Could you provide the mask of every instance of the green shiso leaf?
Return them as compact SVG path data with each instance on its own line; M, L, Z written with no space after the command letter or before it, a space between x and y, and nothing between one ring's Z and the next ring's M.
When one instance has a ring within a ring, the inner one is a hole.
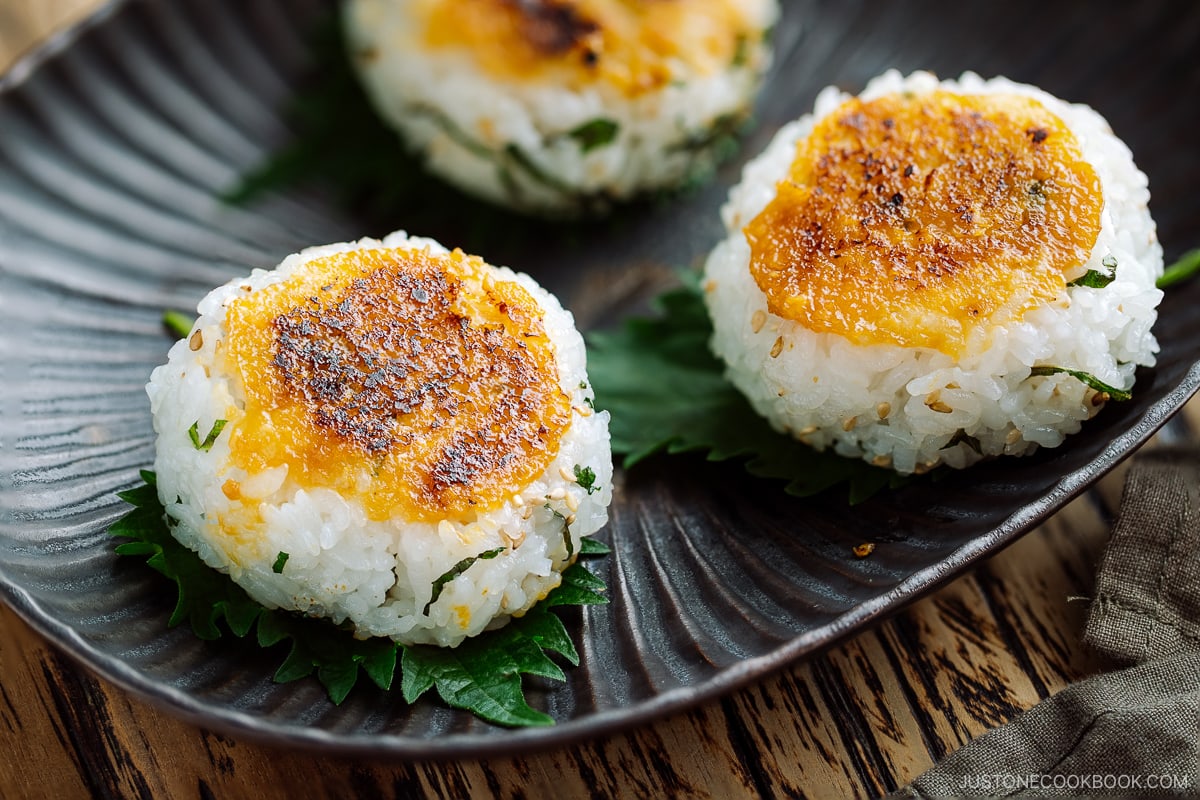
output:
M206 566L199 557L174 539L156 491L154 472L142 471L144 484L118 494L134 507L109 528L110 535L125 540L116 547L117 554L147 557L147 563L175 583L178 601L168 623L172 626L187 621L200 639L218 639L226 629L242 638L253 632L255 641L264 649L288 642L288 651L273 679L285 683L315 674L333 702L341 704L363 673L383 691L392 688L398 661L402 666L402 695L411 702L433 686L447 703L496 724L513 726L554 724L552 718L528 706L521 686L524 673L563 681L565 675L549 654L557 653L572 665L579 664L578 654L559 617L548 610L557 605L605 604L604 583L578 562L564 571L562 584L522 617L511 621L506 627L474 637L454 649L426 646L402 647L386 638L357 639L352 632L324 620L266 608L254 601L226 575ZM580 554L599 555L610 551L604 544L586 538ZM281 568L288 554L280 552L274 566Z
M312 65L282 111L295 134L225 192L223 200L234 205L248 204L274 192L292 194L302 190L322 190L366 228L419 230L438 239L451 236L467 252L489 252L548 233L544 223L522 217L516 211L470 197L426 170L420 158L407 150L400 137L377 115L356 74L352 59L365 56L347 51L340 14L330 13L306 37ZM606 193L585 193L556 179L518 147L498 150L472 138L445 114L430 106L417 104L406 109L406 113L428 119L457 144L494 163L497 174L516 188L518 175L564 195L571 205L583 211L607 209L611 202ZM607 132L593 120L580 135L597 148ZM567 239L584 228L579 224L560 224L558 233Z
M1092 288L1105 288L1115 280L1116 276L1117 260L1111 255L1103 257L1102 264L1108 271L1104 272L1090 269L1081 277L1067 283L1068 287L1080 286Z
M983 455L983 451L979 439L966 433L966 430L960 428L941 449L946 450L954 447L959 444L964 444L979 455Z
M188 336L195 321L195 318L182 312L172 310L168 310L163 313L162 318L163 325L177 338L182 338Z
M506 626L495 633L494 641L500 646L489 646L470 639L454 649L428 646L405 647L401 661L403 677L402 690L406 702L414 702L428 689L435 687L442 700L452 707L469 710L488 721L507 726L537 726L554 724L551 717L528 706L522 691L522 674L527 673L561 680L565 677L561 670L548 656L537 641L527 634L523 626ZM537 613L531 611L523 620Z
M349 632L327 621L284 612L264 610L257 626L257 643L266 648L290 639L290 651L273 677L276 682L288 682L307 677L315 672L333 702L339 705L356 683L360 667L376 685L385 690L391 688L397 657L397 646L392 640L377 638L357 639Z
M1096 270L1088 270L1083 276L1067 283L1067 286L1072 287L1079 286L1093 288L1103 288L1107 286L1115 280L1115 276L1106 274Z
M562 528L562 533L565 544L567 559L573 555L574 549L568 520L566 516L559 511L555 509L548 503L542 506L560 521Z
M786 492L802 497L847 483L851 502L861 502L881 489L902 484L909 479L859 460L816 451L774 430L725 378L723 363L708 350L712 331L697 276L688 272L684 286L658 298L659 316L631 319L617 330L591 333L588 337L589 377L596 394L596 407L609 410L613 451L624 455L626 469L657 453L703 452L712 461L743 459L748 472L756 476L784 480Z
M586 153L609 144L614 141L619 132L620 124L610 119L596 118L571 130L567 135L578 143L582 152Z
M596 396L596 407L609 410L613 452L623 455L626 469L657 453L704 452L709 460L743 459L749 474L786 481L786 492L803 497L846 483L851 504L861 502L882 489L896 487L915 479L828 452L817 452L773 430L725 378L723 365L709 350L712 327L705 308L697 274L684 273L684 285L657 298L658 316L628 320L621 329L588 334L589 375ZM1130 393L1103 383L1088 373L1052 366L1034 367L1032 375L1068 374L1117 401L1130 399ZM1195 249L1168 268L1157 284L1162 289L1200 272L1200 249ZM963 433L950 441L947 447L963 443L976 450L979 441ZM1087 275L1074 285L1105 286L1114 278L1110 275L1086 282ZM1108 256L1103 264L1115 274L1116 260Z
M579 485L587 491L589 496L601 488L595 484L596 476L594 470L590 467L582 467L576 463L573 469L576 480Z
M465 572L478 561L492 559L504 552L506 547L497 547L463 559L456 563L452 568L435 579L432 584L431 598L425 605L422 613L428 615L430 608L439 598L445 586Z
M402 658L402 693L410 704L435 685L439 695L448 705L469 710L488 721L503 725L539 725L554 724L550 717L529 707L522 694L520 674L530 674L560 680L565 678L560 668L547 656L547 651L557 652L573 665L579 664L578 654L559 617L548 610L554 606L579 603L569 600L574 585L588 582L604 584L577 562L564 573L564 582L522 618L486 637L476 637L453 649L418 646L405 648Z
M1056 366L1036 366L1031 369L1031 377L1044 376L1049 376L1057 374L1067 374L1081 381L1094 390L1108 394L1111 399L1117 401L1127 401L1133 396L1130 392L1111 386L1099 380L1089 373Z
M1163 275L1158 278L1156 285L1159 289L1164 289L1189 279L1200 271L1200 247L1189 251L1174 263L1165 268Z
M247 204L269 193L319 189L329 193L366 228L420 230L439 239L452 235L459 246L470 252L488 252L548 235L547 225L521 216L514 208L504 208L467 196L427 171L418 156L407 152L399 136L378 117L359 81L352 61L370 54L347 52L340 15L331 12L306 37L312 65L283 110L294 136L248 172L222 198L232 204ZM492 162L498 176L516 199L530 181L560 194L567 207L586 216L613 211L614 199L608 191L583 190L559 179L528 152L515 146L499 149L474 139L445 114L427 105L413 104L404 113L428 119L457 144ZM680 141L676 148L697 156L684 186L648 195L649 199L675 196L711 178L716 164L735 152L745 115L730 115ZM613 144L620 132L617 121L596 117L564 133L552 134L576 141L585 152ZM560 220L552 236L568 242L592 228L585 222ZM625 206L606 225L619 226L644 213L642 208Z
M195 449L206 452L209 452L227 423L225 419L216 419L205 438L201 442L198 432L198 421L193 423L188 430L188 436Z
M314 65L303 88L292 99L286 113L297 136L239 182L224 198L228 203L244 203L269 191L292 189L303 184L321 184L333 188L340 202L368 216L379 216L391 211L406 211L416 193L433 188L431 181L424 180L418 163L405 153L396 135L378 119L358 81L344 45L339 15L332 14L313 30L309 45Z
M364 228L420 230L435 237L445 234L447 209L455 209L456 242L469 251L486 251L496 244L527 233L510 212L471 199L427 172L418 158L408 152L399 136L378 117L359 81L346 48L340 14L330 12L306 37L312 65L282 111L295 135L271 153L264 161L247 172L222 196L225 202L236 205L248 204L274 192L293 195L298 191L320 189L355 217Z
M606 555L612 552L611 548L607 545L595 539L588 537L583 537L581 543L579 551L581 556L596 555Z
M561 584L542 600L536 608L548 608L559 605L605 605L610 601L601 593L607 590L603 581L577 562L564 571ZM585 542L592 541L585 538Z
M116 547L117 554L148 556L147 564L173 581L177 587L177 601L168 623L172 627L186 620L200 639L212 640L222 635L218 623L223 619L234 634L240 637L248 633L262 608L226 576L206 566L196 554L181 545L173 538L164 519L164 511L151 484L121 493L121 498L135 505L134 509L115 522L108 530L112 536L130 540Z
M734 69L745 67L748 61L750 43L749 39L744 33L737 37L735 49L730 65Z

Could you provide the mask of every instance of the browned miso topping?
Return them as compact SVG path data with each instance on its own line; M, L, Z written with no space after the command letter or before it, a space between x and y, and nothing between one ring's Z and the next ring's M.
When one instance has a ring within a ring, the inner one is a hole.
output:
M768 299L769 310L815 331L841 334L860 344L885 343L933 348L954 355L960 354L973 327L1014 317L1063 293L1067 274L1073 278L1087 258L1099 234L1102 199L1098 178L1063 122L1034 99L1007 95L967 96L937 91L921 95L894 94L870 101L850 100L818 123L810 136L799 144L787 178L778 185L776 197L744 230L751 249L751 273Z
M495 77L511 80L549 77L574 89L600 79L632 96L661 88L676 77L672 67L681 63L705 76L726 68L737 59L747 37L763 35L753 30L736 0L489 0L423 0L422 9L428 22L424 38L430 47L456 47L468 50L483 70Z
M436 255L424 251L381 249L341 253L318 259L280 283L238 298L229 306L226 356L242 381L246 396L245 415L234 424L230 442L234 464L253 473L287 463L290 477L307 486L326 486L360 498L374 520L401 513L412 519L433 520L496 507L546 469L570 420L570 398L561 390L552 346L543 328L537 303L518 283L492 280L482 260L462 254Z

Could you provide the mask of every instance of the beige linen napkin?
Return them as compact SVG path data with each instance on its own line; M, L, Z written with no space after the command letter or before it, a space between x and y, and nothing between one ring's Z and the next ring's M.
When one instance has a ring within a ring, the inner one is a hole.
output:
M1193 451L1158 449L1138 456L1126 480L1120 513L1103 559L1084 637L1086 642L1121 668L1078 682L960 749L892 796L896 798L985 797L1145 797L1200 796L1200 454Z

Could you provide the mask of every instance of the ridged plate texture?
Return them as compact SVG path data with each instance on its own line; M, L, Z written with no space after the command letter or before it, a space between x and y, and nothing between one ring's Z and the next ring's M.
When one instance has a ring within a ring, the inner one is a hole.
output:
M159 321L164 308L191 308L210 287L307 245L371 234L318 192L268 198L248 207L226 207L218 197L290 134L281 109L306 65L305 31L329 6L312 0L133 0L113 5L20 63L0 84L0 586L4 598L38 629L104 677L209 727L295 745L413 758L481 755L571 741L624 727L718 695L866 626L1026 532L1146 440L1200 383L1200 280L1169 290L1156 331L1163 347L1157 368L1140 371L1133 401L1108 407L1065 446L1027 460L994 462L934 483L922 482L851 508L836 496L799 501L731 466L664 457L624 475L606 539L615 552L594 564L609 584L612 604L567 614L583 660L564 684L535 682L530 701L559 720L554 728L510 732L425 700L409 708L397 697L362 687L336 708L313 680L278 686L269 679L279 657L238 641L202 642L184 628L167 629L171 597L158 573L115 555L105 529L124 509L113 493L133 485L152 457L152 432L144 384L170 343ZM785 2L786 16L776 30L778 54L755 128L739 156L706 187L581 234L530 223L486 257L530 272L576 310L583 325L607 324L646 299L638 276L696 262L721 236L716 211L743 161L761 148L779 125L809 109L819 88L832 82L853 91L888 67L1006 75L1101 110L1150 176L1153 209L1169 259L1200 243L1200 168L1196 100L1200 95L1200 3L1147 2L1103 12L1092 4L913 2ZM454 229L471 224L448 207L443 230L427 231L454 245ZM850 548L863 540L879 543L871 558L855 559Z

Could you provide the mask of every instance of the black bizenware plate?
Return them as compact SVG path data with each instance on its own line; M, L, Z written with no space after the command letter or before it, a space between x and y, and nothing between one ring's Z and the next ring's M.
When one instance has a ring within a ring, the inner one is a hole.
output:
M838 492L801 501L730 466L689 458L657 458L623 475L611 523L601 535L615 552L592 563L609 584L612 604L566 614L583 659L564 684L531 681L530 702L559 720L554 728L507 731L427 700L408 708L398 696L360 686L341 707L330 704L317 682L272 683L277 658L238 640L207 642L167 623L172 598L164 579L141 564L115 556L105 529L124 510L114 492L132 486L152 458L152 431L144 384L170 343L159 322L163 308L189 308L215 284L307 245L387 232L357 221L317 190L269 197L243 208L223 205L221 194L290 135L282 107L305 71L307 30L330 6L310 0L134 0L113 4L22 61L0 83L0 588L7 603L51 640L111 681L206 726L294 745L404 757L481 755L569 741L633 725L740 686L877 620L1025 533L1148 439L1200 384L1200 280L1168 290L1156 329L1162 348L1157 367L1140 371L1133 401L1109 405L1064 446L1024 460L1001 460L883 494L852 508ZM1161 2L1113 5L1033 2L788 3L775 35L778 51L755 128L738 156L710 184L672 201L647 204L611 223L563 228L541 223L515 223L488 258L529 272L576 310L584 327L609 323L647 299L636 290L669 267L696 263L721 235L716 211L745 158L760 150L780 124L810 109L817 90L830 83L854 92L886 68L1002 74L1099 109L1150 176L1152 205L1169 260L1200 241L1200 148L1196 147L1200 67L1200 4ZM471 218L456 204L426 230L450 243ZM851 547L866 540L878 543L870 558L855 559Z

